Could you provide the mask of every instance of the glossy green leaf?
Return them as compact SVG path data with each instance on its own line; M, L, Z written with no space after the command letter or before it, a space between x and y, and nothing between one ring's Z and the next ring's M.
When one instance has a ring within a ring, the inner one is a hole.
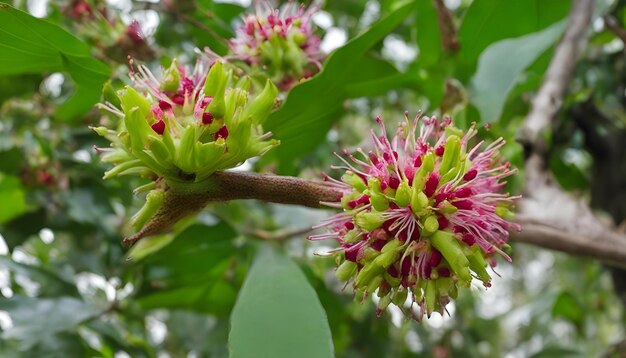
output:
M7 222L29 210L25 200L25 195L19 178L0 173L0 203L5 203L0 205L0 224Z
M476 61L481 53L491 44L503 39L517 37L543 29L566 16L572 0L488 0L486 1L474 1L469 8L463 19L458 34L461 45L460 56L465 60L471 62Z
M323 70L313 78L293 88L281 108L272 114L267 121L266 128L274 133L274 138L281 140L281 145L277 148L275 153L280 161L281 166L280 171L284 172L293 165L293 160L313 150L317 144L323 141L327 132L333 123L339 119L343 101L350 96L346 91L348 84L362 82L361 76L369 76L363 71L349 71L357 68L368 50L381 40L404 20L412 11L415 2L403 3L392 12L374 24L369 30L349 41L342 47L333 52L325 62ZM385 93L388 88L380 88L378 94ZM372 95L371 90L367 94Z
M417 7L416 11L417 15L417 20L416 24L417 32L417 41L419 49L419 55L418 60L421 66L429 67L437 64L440 59L442 52L442 41L438 23L438 18L436 10L432 1L417 1Z
M85 113L99 100L102 85L108 78L110 74L110 67L92 57L89 46L58 26L41 19L36 18L9 5L0 3L0 75L14 75L28 73L59 72L69 73L75 83L75 93L57 109L56 117L63 120L75 118Z
M506 99L509 92L524 69L530 65L545 51L555 43L564 29L565 22L559 22L541 31L517 38L502 40L490 46L481 54L476 72L470 82L470 100L478 108L483 122L493 122L499 119Z
M295 357L306 358L334 357L331 334L325 313L314 291L296 264L288 258L265 246L259 253L246 279L231 317L231 329L229 337L230 358L264 357L281 358Z

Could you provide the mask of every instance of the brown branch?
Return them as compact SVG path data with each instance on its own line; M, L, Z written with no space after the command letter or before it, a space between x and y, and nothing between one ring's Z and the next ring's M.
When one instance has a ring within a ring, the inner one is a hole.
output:
M593 11L594 0L574 0L565 33L555 52L545 76L544 82L533 101L531 110L518 135L518 140L524 145L529 155L525 167L526 176L525 197L520 200L517 221L524 226L522 232L513 235L511 239L580 256L593 258L615 266L626 267L626 236L618 231L610 221L598 217L584 200L562 190L546 167L545 160L546 145L542 135L550 126L560 109L577 60L584 49L587 41L587 32Z
M442 35L442 44L444 48L447 52L456 52L460 47L460 43L459 43L451 12L445 5L443 0L433 0L434 5L437 13L438 23L441 35Z
M341 193L325 184L299 178L239 172L216 172L211 176L204 191L185 192L181 189L191 185L184 185L167 188L163 205L144 227L137 233L124 239L123 243L129 246L144 237L160 234L169 229L172 225L185 217L199 212L210 202L250 199L255 199L267 202L297 205L316 208L322 207L320 202L337 202L341 197Z
M618 37L626 46L626 29L620 26L619 22L618 21L614 16L610 15L607 15L603 17L603 19L606 27Z
M533 101L531 110L518 134L518 141L534 152L540 153L546 150L541 134L549 127L551 122L559 111L577 60L587 44L587 33L593 11L594 0L574 0L564 35L556 50L546 73L544 81Z

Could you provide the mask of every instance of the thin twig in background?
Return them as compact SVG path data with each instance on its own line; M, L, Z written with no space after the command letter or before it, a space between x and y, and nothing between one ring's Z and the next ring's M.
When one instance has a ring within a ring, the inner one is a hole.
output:
M620 26L619 22L618 21L614 16L610 15L607 15L603 17L603 19L606 27L618 37L626 46L626 29Z
M524 226L521 233L513 233L512 237L514 241L531 243L535 245L576 255L594 258L613 265L626 267L626 235L618 231L610 221L597 216L586 202L566 192L558 185L546 166L545 154L546 146L543 135L551 126L561 108L565 94L577 60L587 44L587 33L589 28L594 5L594 0L574 0L565 34L556 49L541 87L533 101L531 110L519 133L519 141L524 145L528 155L525 168L526 176L525 197L520 200L517 221Z
M456 52L460 48L460 44L457 37L457 32L454 24L452 15L449 9L445 5L443 0L433 0L437 13L438 23L442 38L442 44L444 48L447 52Z

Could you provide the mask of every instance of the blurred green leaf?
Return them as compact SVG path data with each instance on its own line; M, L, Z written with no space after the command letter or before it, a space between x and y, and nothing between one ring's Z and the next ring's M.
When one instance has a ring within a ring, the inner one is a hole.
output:
M356 73L350 70L358 68L360 62L368 50L382 39L402 22L412 11L415 2L405 3L374 24L364 33L347 42L344 46L333 52L325 62L323 70L313 78L294 87L281 107L271 115L266 124L267 129L274 133L274 137L281 140L281 144L274 153L280 161L280 170L283 174L293 168L293 160L313 150L317 144L323 141L327 132L333 123L339 119L343 101L348 97L345 87L351 83L362 81L360 76L368 76L362 70ZM380 86L378 94L385 93L390 87Z
M529 357L531 358L565 358L580 357L584 356L577 350L571 348L557 347L547 347Z
M27 349L44 340L56 333L72 329L78 324L99 314L100 310L76 298L64 297L56 299L35 298L15 296L10 299L0 300L0 310L8 311L13 323L12 327L2 333L2 339L18 339L22 350Z
M1 173L0 174L0 204L0 224L5 223L18 216L19 216L29 210L25 199L25 195L19 178Z
M73 119L87 112L100 98L101 86L108 78L111 72L108 66L92 57L89 46L73 36L55 24L39 19L5 4L0 3L0 75L11 75L31 73L60 72L68 72L75 83L75 91L73 95L57 108L56 117L63 120Z
M417 32L417 43L419 47L419 54L418 61L422 67L429 67L438 64L442 54L442 45L441 34L439 29L437 12L432 1L417 1L417 10L416 8L417 18L416 24Z
M286 357L333 357L333 348L331 334L325 313L313 289L295 263L288 258L276 252L270 247L263 247L252 266L240 293L231 318L231 329L229 337L230 358L263 357L281 358Z
M144 309L163 308L182 308L222 315L229 313L235 303L236 293L234 283L226 276L232 276L225 272L230 269L234 256L239 253L232 239L238 234L226 223L221 222L213 226L198 224L191 225L170 241L164 237L159 237L157 242L150 240L140 248L132 251L128 256L146 265L146 277L152 287L144 287L138 295L138 301ZM156 251L147 248L152 244L156 244Z
M78 296L78 292L73 281L59 275L61 272L57 273L49 270L42 267L15 262L8 256L0 256L0 267L6 267L14 273L18 273L26 276L36 282L41 286L40 290L40 294L47 296L66 296L70 295L74 296Z
M478 108L483 122L493 122L499 120L506 98L522 71L531 64L558 39L565 26L565 22L559 22L539 32L513 39L502 40L489 46L480 56L477 70L470 83L470 100Z
M581 329L584 323L585 317L585 313L579 301L572 293L566 291L559 294L555 301L553 306L552 313L553 317L558 317L563 318L571 322L579 329Z

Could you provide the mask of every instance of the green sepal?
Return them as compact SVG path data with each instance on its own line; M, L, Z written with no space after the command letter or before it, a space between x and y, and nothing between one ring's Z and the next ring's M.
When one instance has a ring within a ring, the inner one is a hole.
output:
M437 289L434 280L427 280L424 292L424 297L426 310L429 314L433 312L437 308L436 303L437 305Z
M351 171L346 171L346 173L342 175L341 180L343 182L349 185L356 190L362 193L367 189L367 187L363 180L360 176L356 174Z
M251 117L254 124L263 124L264 122L269 116L274 106L275 100L278 93L278 89L271 80L267 80L266 84L262 92L251 101L242 114L244 118Z
M448 173L451 169L459 164L461 152L461 141L459 137L455 135L451 135L453 136L448 137L445 144L443 157L439 169L439 173L443 176Z
M476 273L481 280L485 283L491 281L491 277L486 269L487 263L484 258L477 244L472 246L472 247L466 250L466 256L469 261L469 265L470 269Z
M411 198L411 187L409 186L407 181L403 180L398 187L396 191L395 198L395 202L398 206L403 208L408 206L409 203Z
M396 290L393 296L392 300L394 304L400 307L405 303L408 296L408 289L403 289L402 291Z
M140 230L148 220L154 216L158 210L162 205L164 201L165 195L163 191L159 190L151 190L146 196L146 201L144 205L136 214L132 216L131 220L131 224L134 230Z
M436 215L429 215L422 219L422 223L423 227L421 231L421 235L427 237L433 234L439 229L439 225L438 220Z
M412 189L411 204L410 202L412 212L416 215L420 215L419 214L424 208L428 206L429 202L429 200L425 193L423 191L419 190L418 191L416 187L413 187Z
M110 82L111 81L108 81L104 83L103 88L103 97L105 101L111 103L113 106L117 108L121 108L121 102L119 97L115 90L112 86Z
M170 67L163 73L160 89L167 92L172 93L176 93L179 88L181 77L176 58L171 63Z
M141 115L145 119L150 112L151 108L149 101L145 97L140 94L133 88L129 86L125 86L122 90L118 91L118 94L123 112L127 115L131 112L133 108L138 107L140 111Z
M356 263L348 260L346 260L340 265L339 265L336 271L336 275L339 280L343 282L345 282L349 280L356 273L358 268Z
M376 262L372 262L364 266L358 274L355 280L355 287L359 288L364 290L375 278L380 276L386 269L380 265L375 263Z
M385 220L385 219L381 213L371 212L366 212L364 211L359 213L355 217L355 224L364 230L370 232L382 226Z
M456 237L450 232L438 230L434 234L430 236L429 240L434 247L441 252L443 256L450 266L451 270L456 274L462 286L469 286L471 279L471 274L469 270L469 262L464 253Z
M176 166L185 172L190 174L195 172L196 167L195 164L196 163L195 156L195 144L197 140L196 135L196 127L192 125L187 127L181 135L180 143L176 151L175 162Z

